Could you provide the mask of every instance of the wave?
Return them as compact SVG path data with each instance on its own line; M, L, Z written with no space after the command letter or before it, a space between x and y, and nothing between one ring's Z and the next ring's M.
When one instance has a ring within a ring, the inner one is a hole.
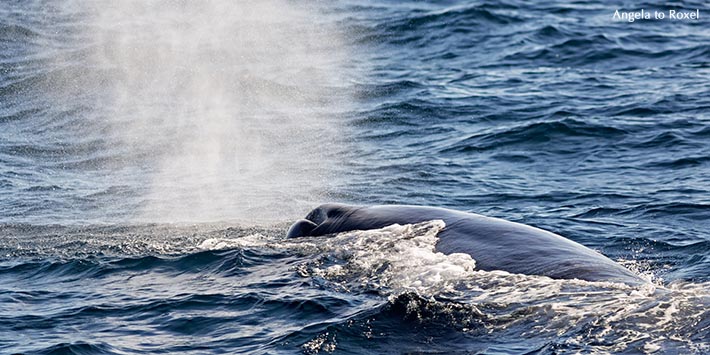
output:
M415 45L421 47L445 40L449 36L441 37L433 34L438 30L445 30L454 36L463 36L475 33L477 28L486 29L491 26L500 27L522 22L521 18L508 12L494 9L495 5L465 5L433 10L421 9L403 13L392 13L389 21L369 27L361 27L354 33L359 33L360 44L376 44L385 42L395 45Z
M559 121L525 123L525 124L495 129L488 132L478 133L457 141L440 150L441 153L461 153L491 150L518 145L525 146L548 142L561 138L615 139L620 139L629 133L623 129L603 124L567 118Z
M249 265L249 257L243 255L242 251L234 250L232 251L205 251L178 257L160 256L149 255L132 258L125 258L115 259L98 256L87 256L80 258L61 260L54 260L25 261L17 260L8 265L0 265L0 276L12 276L20 280L36 280L49 278L56 281L69 282L73 280L94 278L101 279L118 273L133 272L140 272L150 270L159 270L166 273L195 273L208 272L216 275L233 276L240 274L240 269ZM87 242L72 242L66 243L61 247L75 249L90 248ZM120 249L120 245L115 248Z
M615 215L631 215L638 218L647 217L659 218L660 217L667 217L706 220L710 211L710 204L679 202L665 202L663 203L655 203L639 204L634 206L613 208L609 207L595 207L573 216L573 218L590 218Z
M702 156L688 157L673 159L666 159L659 161L658 160L646 163L646 166L650 168L677 169L702 166L709 162L710 162L710 157L704 155Z
M572 67L600 67L615 70L631 70L651 66L672 66L691 63L703 63L710 53L710 45L696 45L683 48L656 51L645 49L630 49L619 45L614 41L602 35L575 39L568 39L561 43L550 45L540 49L530 50L524 48L502 58L501 64L516 64L525 63L530 66L541 65L548 65ZM629 62L629 58L635 59Z
M59 343L31 353L29 354L44 355L79 355L102 354L122 354L119 350L114 347L102 342L96 343L92 343L81 341L70 343Z

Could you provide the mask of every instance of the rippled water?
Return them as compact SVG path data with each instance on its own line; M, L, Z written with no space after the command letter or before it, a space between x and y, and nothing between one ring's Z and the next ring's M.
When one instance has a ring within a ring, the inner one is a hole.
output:
M197 6L188 2L32 1L0 2L0 352L31 354L245 353L265 354L318 353L378 354L383 353L708 353L710 333L710 124L710 9L705 2L640 3L624 10L700 9L699 21L615 21L613 2L425 2L345 1L317 3L271 0L255 5L216 1ZM287 226L319 203L328 201L367 204L397 203L442 206L503 218L551 230L601 252L653 282L641 287L479 271L470 256L437 254L434 249L441 221L326 237L285 240Z

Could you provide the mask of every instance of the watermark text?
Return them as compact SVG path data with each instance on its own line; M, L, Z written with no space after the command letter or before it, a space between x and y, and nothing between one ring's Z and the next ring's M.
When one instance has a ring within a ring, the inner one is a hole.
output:
M650 11L643 9L635 11L627 11L616 9L612 17L615 20L633 22L639 20L661 20L684 21L697 21L700 17L699 9L691 10L675 10L673 9L665 11L660 11L654 10Z

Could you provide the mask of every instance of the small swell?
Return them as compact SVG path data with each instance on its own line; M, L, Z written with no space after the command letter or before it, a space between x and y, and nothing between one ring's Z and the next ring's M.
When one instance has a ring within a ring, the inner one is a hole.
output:
M710 205L698 203L671 202L665 203L646 204L628 207L596 207L582 213L573 216L573 218L589 218L611 216L617 216L632 215L638 217L681 217L700 221L710 219Z
M530 146L551 141L558 138L568 139L573 138L596 138L605 139L622 137L628 133L623 129L610 126L577 120L568 118L558 121L527 123L523 125L508 127L504 129L483 133L475 134L457 142L441 150L442 153L458 153L476 151L484 151L517 145Z
M80 342L68 343L59 343L37 351L33 354L42 355L82 355L105 354L122 354L113 347L105 343L90 343L79 341Z
M409 43L416 43L420 46L446 39L432 36L432 31L446 29L450 36L466 35L472 32L477 28L482 28L488 31L490 27L501 27L522 22L521 18L509 14L505 14L485 7L476 5L468 6L453 7L437 11L413 11L403 16L393 19L385 24L374 26L374 34L366 37L368 41L375 42L387 41L392 44L402 45Z
M657 161L652 161L644 165L650 168L677 169L685 168L702 166L710 162L710 156L696 156L692 157L686 157L675 159L669 159Z
M663 48L655 50L648 46L647 42L653 42L653 39L632 37L622 39L627 42L639 42L638 45L621 44L621 40L605 35L598 34L588 35L569 31L550 25L526 33L524 41L539 44L535 46L522 46L501 58L500 62L504 63L529 66L537 65L552 66L587 67L602 67L612 69L622 69L627 70L648 67L678 65L699 62L705 62L710 50L710 46L705 44L693 45L689 44L680 48ZM675 39L664 39L665 43Z

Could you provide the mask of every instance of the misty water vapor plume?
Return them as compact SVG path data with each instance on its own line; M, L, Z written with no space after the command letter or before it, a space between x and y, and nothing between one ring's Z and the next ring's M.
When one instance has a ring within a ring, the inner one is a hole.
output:
M332 112L343 112L349 96L344 88L343 63L347 56L338 31L319 19L319 10L313 6L279 0L253 2L223 0L209 1L91 1L89 24L85 36L91 40L91 65L101 69L105 86L102 104L95 109L112 125L111 131L126 149L140 152L141 163L149 172L145 180L143 208L136 213L139 220L192 222L196 221L239 220L252 222L284 220L301 214L325 198L340 144L338 123Z

